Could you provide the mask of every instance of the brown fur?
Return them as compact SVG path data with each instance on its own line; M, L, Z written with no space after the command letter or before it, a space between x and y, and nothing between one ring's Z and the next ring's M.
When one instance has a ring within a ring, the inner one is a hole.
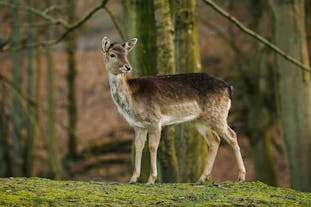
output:
M225 82L215 77L211 76L206 73L189 73L185 74L167 75L151 76L143 77L132 79L128 79L128 83L132 92L134 96L138 95L143 96L150 94L154 94L159 93L160 96L165 96L169 100L175 101L178 100L182 101L183 100L196 98L204 103L207 98L222 94L223 90L227 92L223 95L227 95L231 99L231 87Z

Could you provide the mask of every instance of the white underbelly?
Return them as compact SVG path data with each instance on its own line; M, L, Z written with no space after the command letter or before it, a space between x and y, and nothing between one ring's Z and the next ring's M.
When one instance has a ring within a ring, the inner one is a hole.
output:
M161 126L163 126L177 124L190 121L195 119L199 116L197 115L189 115L187 116L180 117L168 116L163 116L160 123L161 123Z
M176 124L191 121L199 117L201 113L201 109L196 101L188 101L190 102L178 103L168 106L167 107L167 113L162 116L160 122L162 126Z

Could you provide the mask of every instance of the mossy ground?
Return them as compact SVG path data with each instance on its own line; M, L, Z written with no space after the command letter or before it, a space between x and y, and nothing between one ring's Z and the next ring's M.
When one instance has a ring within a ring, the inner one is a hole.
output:
M241 206L311 206L311 193L306 193L300 192L290 189L284 189L269 186L259 182L247 182L243 183L227 182L218 185L208 184L200 186L189 184L180 183L176 184L157 184L150 186L143 184L136 184L134 185L122 183L88 182L74 181L57 181L39 178L7 178L5 179L0 179L0 206L230 206L234 205Z

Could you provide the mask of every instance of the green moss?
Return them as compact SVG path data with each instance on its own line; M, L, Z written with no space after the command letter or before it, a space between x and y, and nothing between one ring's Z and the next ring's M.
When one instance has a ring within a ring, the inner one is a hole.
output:
M252 182L240 183L226 182L216 186L209 184L202 186L182 183L174 184L158 184L151 186L147 186L144 184L137 184L133 185L121 183L110 184L103 182L58 181L39 178L14 178L12 179L0 179L0 206L230 206L234 205L243 206L311 206L311 193L306 193L300 192L290 189L284 189L269 186L259 182Z

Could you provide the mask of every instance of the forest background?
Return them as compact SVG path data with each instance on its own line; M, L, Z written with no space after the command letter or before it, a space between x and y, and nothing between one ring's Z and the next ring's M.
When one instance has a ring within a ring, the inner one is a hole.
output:
M309 66L311 42L311 2L300 0L283 1L255 0L217 0L218 7L206 0L201 1L189 0L180 1L140 0L116 1L70 0L62 1L14 0L10 1L0 0L0 7L0 63L0 177L35 176L59 179L125 181L129 179L132 169L131 158L133 131L117 111L110 96L107 72L104 67L100 43L104 35L115 41L124 41L133 37L138 37L138 43L130 57L134 70L134 76L203 71L222 78L234 86L233 102L229 122L237 133L247 172L247 181L260 180L271 185L294 188L305 191L311 191L311 101L310 70ZM193 182L198 178L208 153L208 148L201 137L195 133L191 125L165 128L159 150L160 182ZM237 166L233 159L233 154L228 144L223 142L218 154L212 176L215 181L234 180L237 172ZM143 167L142 180L148 176L148 152L145 152ZM214 10L219 7L230 13L226 18ZM254 38L270 42L277 47L261 43ZM292 57L301 65L287 61ZM249 32L244 25L257 33Z

